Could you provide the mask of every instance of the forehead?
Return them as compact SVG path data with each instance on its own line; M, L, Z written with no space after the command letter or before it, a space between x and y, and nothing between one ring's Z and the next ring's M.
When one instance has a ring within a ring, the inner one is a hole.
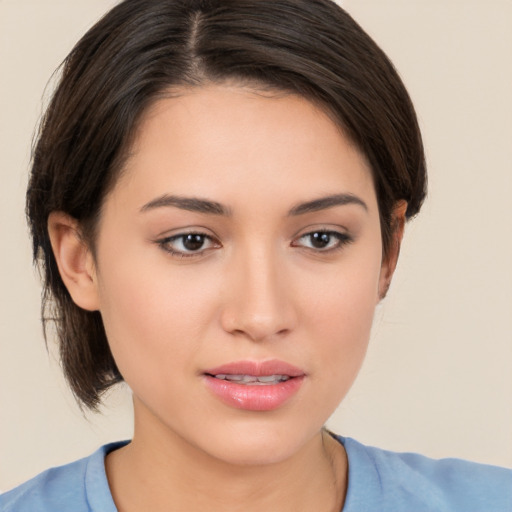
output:
M254 90L246 87L223 85L213 85L205 87L185 89L171 96L157 100L142 116L121 180L149 199L152 194L170 192L178 194L208 196L214 194L219 200L233 192L267 193L268 198L274 193L281 192L304 194L311 188L311 193L328 194L334 192L373 193L373 185L369 166L365 158L350 140L322 109L299 95Z

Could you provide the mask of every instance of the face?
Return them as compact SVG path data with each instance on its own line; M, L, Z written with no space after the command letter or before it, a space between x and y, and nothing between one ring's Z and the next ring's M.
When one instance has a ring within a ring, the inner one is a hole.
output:
M94 283L111 350L122 374L134 393L136 429L177 440L209 456L235 463L274 462L291 456L312 440L350 388L363 361L375 306L385 282L377 201L368 163L322 110L294 95L263 95L243 87L213 86L183 91L181 96L159 100L144 116L124 172L104 204L97 240Z

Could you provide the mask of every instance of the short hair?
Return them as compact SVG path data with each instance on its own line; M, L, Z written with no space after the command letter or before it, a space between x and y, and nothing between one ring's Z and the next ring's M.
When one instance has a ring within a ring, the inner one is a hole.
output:
M410 218L418 212L425 197L426 171L421 135L411 100L397 72L382 50L342 8L330 0L125 0L111 10L84 35L64 61L60 80L41 123L35 144L27 196L27 215L32 237L34 259L40 268L43 282L42 311L45 340L51 320L55 325L63 371L79 404L95 410L101 402L101 395L114 384L123 380L110 351L100 312L85 311L74 304L60 276L50 242L47 224L51 211L63 211L77 219L88 242L94 247L95 230L105 196L115 184L142 114L154 101L171 90L227 81L297 94L322 107L360 150L370 164L378 202L384 258L389 248L393 235L392 214L395 203L402 199L408 202L406 217Z

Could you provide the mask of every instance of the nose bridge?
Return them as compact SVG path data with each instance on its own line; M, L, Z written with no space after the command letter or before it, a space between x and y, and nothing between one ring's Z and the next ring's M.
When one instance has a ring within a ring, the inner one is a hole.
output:
M231 262L229 285L231 289L228 302L223 313L225 329L233 333L243 334L255 341L271 337L277 334L282 334L292 329L295 322L295 316L289 290L286 284L286 268L278 250L270 244L248 242L238 249Z

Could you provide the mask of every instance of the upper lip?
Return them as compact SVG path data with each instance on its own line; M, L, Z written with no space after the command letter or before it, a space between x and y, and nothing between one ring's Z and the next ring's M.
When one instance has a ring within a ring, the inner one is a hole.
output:
M285 375L291 377L297 377L305 375L304 371L290 364L280 360L273 359L264 361L253 361L247 360L231 362L206 370L204 373L208 375L216 375L220 374L233 375L267 376L274 375Z

